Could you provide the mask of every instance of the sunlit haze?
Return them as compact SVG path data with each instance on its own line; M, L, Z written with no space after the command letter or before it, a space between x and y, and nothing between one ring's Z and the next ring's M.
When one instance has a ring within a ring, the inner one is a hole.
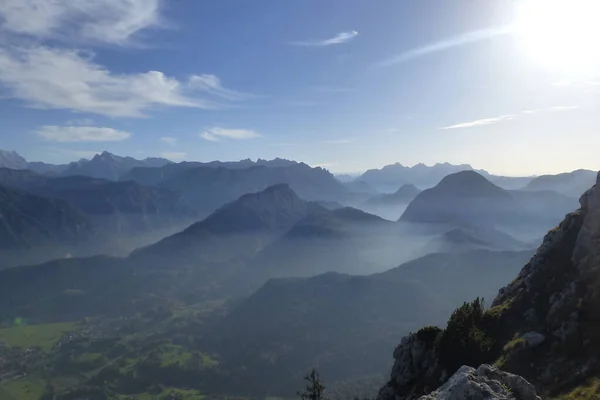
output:
M563 172L580 168L600 169L599 98L600 91L599 2L595 0L471 0L368 1L360 0L212 1L120 0L88 1L5 0L0 3L0 148L18 152L30 160L64 163L104 151L141 158L153 156L197 161L288 158L339 172L358 172L398 162L404 164L467 163L500 175L526 175Z

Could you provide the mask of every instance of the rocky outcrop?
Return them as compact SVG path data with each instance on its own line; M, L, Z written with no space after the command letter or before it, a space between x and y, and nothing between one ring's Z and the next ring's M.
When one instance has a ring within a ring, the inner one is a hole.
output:
M533 384L541 395L554 397L568 392L582 384L589 378L600 377L600 322L600 260L600 174L595 185L580 198L580 209L567 215L563 221L546 235L542 244L514 281L500 291L489 310L485 311L474 327L486 349L475 356L466 352L453 361L454 365L469 364L469 360L482 360L513 374L519 375ZM394 354L395 362L390 381L380 392L378 400L392 400L411 399L429 393L446 380L456 369L444 364L442 355L446 349L441 339L421 352L423 346L415 336L404 339ZM427 398L455 398L443 396L449 385L455 388L457 383L448 383ZM462 377L472 376L473 371L461 369ZM499 393L497 397L475 397L480 398L508 398ZM444 330L436 334L444 336Z
M403 338L400 344L394 351L394 357L395 361L392 370L390 382L382 388L376 400L398 400L398 394L402 394L402 398L413 398L416 394L420 393L425 385L429 382L436 386L440 383L435 381L435 376L439 375L439 364L433 350L433 346L435 339L442 331L438 328L425 328L429 330L429 334L422 334L421 331L417 334L412 334Z
M501 371L488 365L482 365L477 369L467 366L461 367L442 387L426 396L422 396L419 400L462 400L467 399L490 400L510 400L514 399L523 400L539 400L534 387L522 377Z

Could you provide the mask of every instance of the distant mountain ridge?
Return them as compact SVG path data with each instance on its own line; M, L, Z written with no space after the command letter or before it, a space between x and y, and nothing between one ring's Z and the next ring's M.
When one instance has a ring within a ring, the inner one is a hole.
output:
M89 220L81 213L64 200L49 199L33 195L21 191L0 186L0 249L8 249L25 248L34 246L72 244L86 239L92 235L93 229Z
M568 173L563 173L555 175L544 175L537 177L525 186L524 185L523 190L532 191L538 191L551 190L572 197L577 197L595 183L597 172L595 171L579 169Z
M574 207L574 200L556 192L549 191L541 192L537 191L533 192L502 189L492 183L483 176L474 171L463 171L447 176L437 185L420 193L409 205L401 217L401 221L432 224L454 224L460 227L468 227L491 228L500 226L513 227L537 226L541 229L548 229L562 216Z
M40 175L28 170L14 170L6 168L0 168L0 185L29 192L35 195L66 200L75 207L90 216L98 216L98 223L105 223L112 215L120 220L114 222L126 231L126 225L124 218L129 218L135 215L139 215L138 223L161 224L154 217L162 216L167 219L190 218L196 214L185 203L178 192L165 189L153 188L148 188L131 181L121 182L116 182L106 179L78 176L53 177Z
M147 158L143 160L138 160L131 157L125 157L117 156L105 151L100 154L96 154L90 161L84 160L78 162L70 163L66 169L60 174L64 176L75 175L82 175L97 178L107 179L115 181L119 179L124 174L136 167L159 167L173 162L160 158Z
M61 246L67 242L61 239L54 246L51 241L39 240L32 240L29 251L23 253L16 242L10 245L6 241L4 249L0 254L0 269L18 265L39 263L69 254L73 256L84 256L98 254L120 255L124 256L137 247L148 244L182 229L196 220L197 214L189 207L178 192L159 188L148 188L131 181L119 182L83 176L54 177L37 174L29 170L19 170L0 168L0 185L8 190L21 192L33 198L39 198L39 203L60 204L85 219L87 224L92 225L93 235L81 233L76 240L69 241L68 246ZM19 209L20 214L24 219L39 220L40 206L31 201ZM49 235L59 235L62 228L61 223L43 224ZM64 223L68 225L68 214Z
M437 185L420 193L410 204L402 216L402 221L429 223L457 223L462 222L474 224L500 221L517 208L517 204L508 192L494 185L481 175L474 171L463 171L447 176Z
M180 191L190 204L199 212L207 214L217 209L224 204L232 201L247 193L251 193L261 191L271 186L283 183L288 184L293 191L305 200L344 202L352 198L352 192L335 179L332 174L321 168L313 168L303 163L283 162L284 166L280 166L281 161L275 160L264 165L257 165L247 168L208 167L194 163L184 163L164 166L159 168L136 168L124 176L121 180L132 180L141 184Z
M17 153L14 151L6 151L0 149L0 167L15 169L27 169L27 161Z
M393 188L392 191L404 184L413 184L419 187L425 188L433 186L440 182L447 175L458 172L468 170L474 170L472 166L468 164L455 165L448 163L438 163L432 166L428 166L422 163L417 164L411 167L405 166L399 163L384 166L382 169L372 169L367 171L360 176L356 178L356 181L363 181L379 189ZM489 172L482 170L478 171L482 176L489 176Z
M168 164L158 168L138 167L132 169L120 178L122 180L132 180L145 185L152 186L156 186L191 170L199 168L226 169L240 170L260 166L272 168L284 168L302 164L297 162L279 158L271 160L267 160L259 159L255 162L249 159L237 161L224 162L220 161L205 162L190 162L186 161L175 164Z
M529 183L534 177L518 177L496 176L489 173L488 171L480 169L474 169L470 164L462 164L456 165L446 162L444 163L437 163L431 166L420 163L410 167L397 163L385 166L380 169L372 169L357 177L353 182L364 182L377 189L383 192L392 192L398 187L405 184L413 184L422 189L432 187L438 184L445 176L463 171L475 171L500 187L507 189L515 189L520 188Z

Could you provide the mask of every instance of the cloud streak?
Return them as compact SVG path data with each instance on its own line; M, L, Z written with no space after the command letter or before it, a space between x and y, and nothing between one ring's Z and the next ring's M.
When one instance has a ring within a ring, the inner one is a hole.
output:
M128 139L131 135L131 133L117 130L111 128L101 127L75 126L43 126L36 131L37 135L47 140L51 141L64 143L71 142L101 142L122 141Z
M461 123L441 128L443 130L458 129L465 128L469 128L494 124L510 120L514 120L518 115L504 115L496 117L479 119L477 120Z
M408 50L398 55L387 60L380 62L377 66L389 66L404 63L415 59L454 48L490 39L499 36L511 33L513 29L504 27L506 28L495 28L480 30L469 32L420 47Z
M290 44L295 46L318 47L324 47L346 43L356 38L360 34L354 30L353 31L341 32L333 37L327 39L313 40L309 41L291 42Z
M524 116L545 112L555 112L575 110L580 107L576 105L571 105L567 106L557 106L541 109L536 109L524 110L518 113L502 115L496 117L484 118L452 125L441 128L439 130L446 130L470 128L495 124L517 119Z
M188 84L191 89L196 90L222 98L230 100L243 100L252 97L252 95L224 88L221 83L220 79L216 76L211 74L204 74L200 75L194 75L190 77Z
M223 139L240 140L245 140L255 138L263 136L256 132L251 130L241 129L230 129L218 127L213 127L206 129L200 133L200 137L208 141L217 142Z

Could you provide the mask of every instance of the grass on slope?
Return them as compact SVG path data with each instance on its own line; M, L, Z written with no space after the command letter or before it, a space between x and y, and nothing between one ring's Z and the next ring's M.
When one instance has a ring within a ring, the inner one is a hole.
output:
M574 389L569 393L565 395L559 397L559 399L564 400L595 400L600 398L600 378L591 378L584 384Z
M162 358L162 365L163 367L174 364L179 364L183 366L191 359L192 355L186 349L181 346L171 345L165 345L164 348L164 352L161 354Z
M165 367L170 365L179 364L180 366L184 366L193 358L193 354L191 353L185 348L181 346L177 345L168 344L168 345L163 346L161 355L162 361L162 366ZM211 368L215 367L219 365L218 361L213 359L209 356L205 354L200 354L200 362L203 367L207 368Z
M5 342L9 345L15 347L29 348L38 346L45 351L51 350L54 345L61 337L65 333L75 328L76 323L53 323L51 324L29 325L19 325L7 328L0 329L0 340Z
M0 384L0 399L5 400L39 400L44 393L45 386L43 381L33 377L27 377L25 378L19 379L2 384Z

